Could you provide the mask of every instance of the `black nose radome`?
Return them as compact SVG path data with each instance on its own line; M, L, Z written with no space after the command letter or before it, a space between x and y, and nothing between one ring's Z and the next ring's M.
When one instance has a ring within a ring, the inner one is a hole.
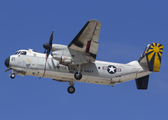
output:
M6 68L7 67L9 67L10 57L8 57L5 61Z

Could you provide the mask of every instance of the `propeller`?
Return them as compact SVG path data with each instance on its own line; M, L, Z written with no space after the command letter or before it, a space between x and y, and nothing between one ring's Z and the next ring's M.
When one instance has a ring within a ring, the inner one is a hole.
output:
M48 53L46 55L46 59L47 59L52 48L53 35L54 31L55 30L53 30L50 36L49 43L47 43L43 44L44 49L45 49L44 53Z
M53 30L50 36L49 43L47 43L43 44L44 49L45 49L44 53L46 53L46 57L44 70L43 77L44 77L46 69L46 65L47 59L52 48L53 35L54 31L55 30Z

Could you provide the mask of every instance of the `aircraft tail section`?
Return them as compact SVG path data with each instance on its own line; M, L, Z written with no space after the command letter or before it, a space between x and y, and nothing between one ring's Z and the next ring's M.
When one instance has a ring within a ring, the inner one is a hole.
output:
M160 71L161 59L162 59L163 45L158 43L154 43L147 45L147 46L144 52L141 56L139 60L137 61L142 65L148 67L149 71L155 72L159 72Z

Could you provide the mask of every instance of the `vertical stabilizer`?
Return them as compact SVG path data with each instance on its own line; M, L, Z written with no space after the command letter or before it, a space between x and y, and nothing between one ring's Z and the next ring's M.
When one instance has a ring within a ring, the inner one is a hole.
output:
M148 87L149 75L143 77L136 79L135 78L137 89L146 90Z
M139 61L139 63L145 66L148 66L149 71L155 72L159 72L160 71L161 59L162 59L163 45L158 43L151 43L153 44L149 44L146 48L144 52L138 61Z

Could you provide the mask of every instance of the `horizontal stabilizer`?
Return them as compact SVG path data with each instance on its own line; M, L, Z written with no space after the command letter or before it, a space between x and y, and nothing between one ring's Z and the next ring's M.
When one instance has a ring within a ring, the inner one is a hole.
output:
M153 43L149 45L148 45L141 57L140 56L139 63L147 66L148 66L149 71L155 72L159 72L160 71L161 59L162 59L163 45L158 43Z
M137 89L139 89L145 90L149 87L148 86L149 75L143 77L136 79L135 78Z

